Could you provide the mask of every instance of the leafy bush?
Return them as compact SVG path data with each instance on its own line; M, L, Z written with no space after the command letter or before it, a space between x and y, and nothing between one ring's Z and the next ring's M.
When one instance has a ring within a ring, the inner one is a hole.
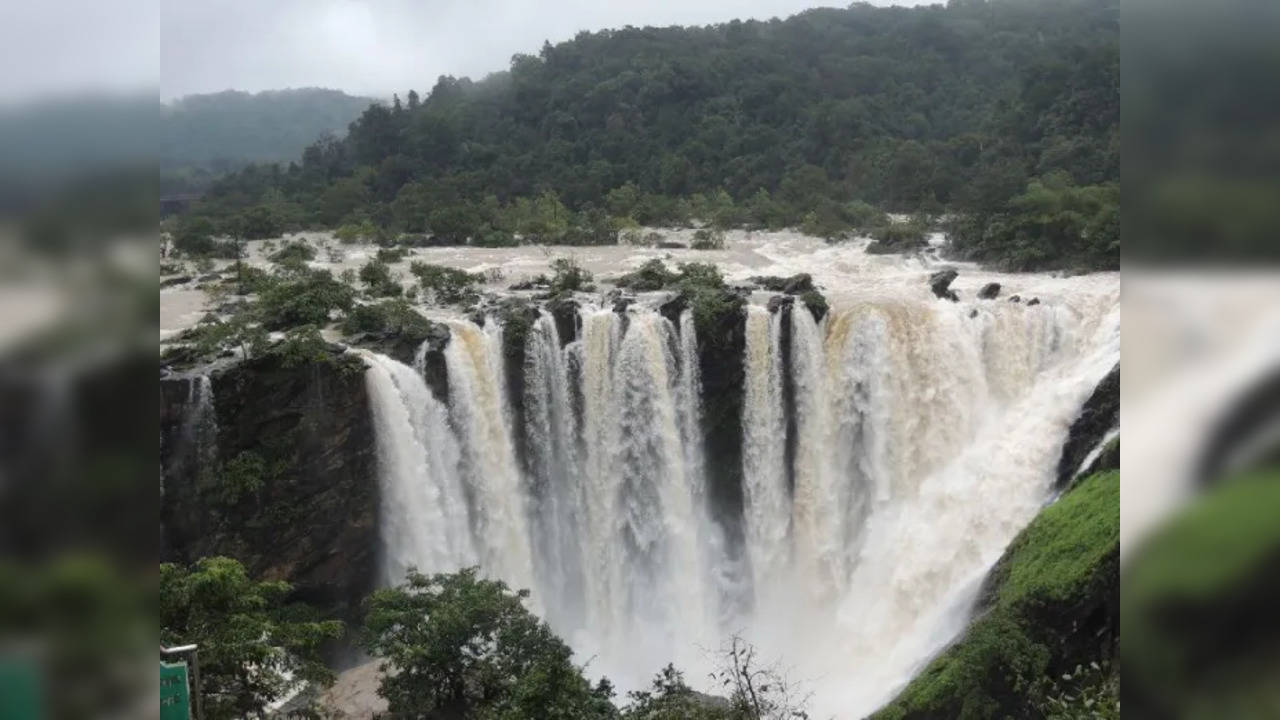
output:
M289 278L272 283L260 292L256 311L266 330L281 330L302 325L310 325L321 327L327 325L332 312L349 310L354 302L354 290L349 286L335 279L328 270L315 270L307 269Z
M417 277L422 291L429 294L434 301L443 304L453 304L471 300L477 295L474 284L483 281L483 277L451 267L415 261L410 266L410 272Z
M389 266L381 260L376 258L363 265L359 272L359 278L366 286L369 293L374 296L399 296L402 292L402 288L393 276Z
M198 644L205 716L213 720L263 715L268 704L282 698L295 682L304 680L327 686L334 678L321 659L321 644L342 635L342 623L335 621L319 621L307 606L285 604L292 587L281 581L257 582L249 578L241 563L226 557L203 558L190 568L163 562L159 568L159 608L160 642L165 645ZM241 470L250 475L254 469L252 458L244 460Z
M375 591L367 601L365 628L367 649L384 660L388 671L381 675L378 693L387 700L389 713L396 717L473 717L516 718L548 717L590 720L615 717L616 712L609 700L612 691L606 683L593 688L572 661L572 651L523 605L529 591L511 591L504 583L481 578L476 567L454 573L425 576L411 569L402 585Z
M556 258L551 264L553 275L550 282L550 289L552 294L558 294L582 291L589 291L593 289L591 273L582 268L576 261L570 258Z
M393 264L401 261L409 254L407 249L402 247L397 247L393 248L379 248L375 257L378 262L389 264Z
M236 504L246 497L256 495L264 487L269 471L266 461L259 455L251 451L243 451L222 466L217 491L218 500L222 505L231 506Z
M332 354L318 329L312 324L288 330L284 338L270 349L270 353L281 358L281 363L286 369L328 360Z
M237 350L244 359L251 359L259 355L266 349L268 341L267 332L250 312L239 312L224 320L212 315L207 317L189 331L188 338L194 342L197 352L202 356L208 358L215 357L229 350Z
M427 339L433 324L413 308L411 304L403 299L397 298L374 303L357 305L347 315L342 323L342 329L345 334L352 335L362 332L380 335L399 336L410 342L417 343Z
M725 235L724 231L718 228L702 228L695 231L693 240L690 245L691 248L697 250L720 250L725 248Z
M213 238L215 231L213 221L203 216L183 216L178 221L173 233L173 245L176 250L187 256L196 257L211 254L216 247Z
M842 219L852 228L862 233L868 233L877 228L889 225L890 219L888 215L874 206L860 200L855 200L844 204L841 210Z
M347 244L352 244L362 242L372 242L378 235L377 227L370 220L365 220L358 224L346 224L340 227L334 232L334 236L340 241Z
M308 262L315 259L317 253L314 247L302 240L292 240L287 242L278 250L271 254L269 259L274 262L282 264L295 264Z
M277 213L265 205L259 205L251 208L234 221L235 227L231 234L246 239L263 239L276 237L280 235L284 228L284 223Z
M492 228L487 228L478 232L472 239L472 245L483 247L516 247L519 243L515 236L510 232L504 230Z
M1058 175L1031 181L1024 193L1011 199L1002 210L987 216L964 216L953 219L947 230L954 250L966 258L995 264L1004 269L1021 271L1047 269L1120 269L1120 198L1118 185L1075 186L1065 177Z
M872 232L873 242L867 246L866 252L874 254L901 253L911 252L924 248L927 244L926 234L924 226L915 222L895 223L876 228Z
M629 288L641 292L662 290L675 282L679 274L669 270L661 259L653 259L646 262L639 268L618 278L615 283L618 287Z

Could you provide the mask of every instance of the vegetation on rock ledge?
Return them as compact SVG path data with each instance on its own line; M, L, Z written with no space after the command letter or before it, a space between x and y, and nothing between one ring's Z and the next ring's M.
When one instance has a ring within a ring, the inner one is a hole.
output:
M1109 472L1091 476L1039 514L1014 541L988 577L977 615L965 635L928 665L892 702L872 717L876 720L899 720L1018 717L1119 717L1118 680L1113 676L1119 629L1119 473Z

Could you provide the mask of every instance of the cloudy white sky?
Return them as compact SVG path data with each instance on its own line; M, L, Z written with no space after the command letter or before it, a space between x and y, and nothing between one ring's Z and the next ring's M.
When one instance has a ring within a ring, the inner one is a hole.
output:
M579 31L634 25L706 24L741 17L785 17L803 9L832 3L812 0L492 0L164 0L161 13L161 93L164 98L231 88L253 91L276 88L313 86L336 87L352 93L385 96L410 89L429 90L439 74L478 77L507 67L510 57L517 52L536 53L544 40L563 41ZM899 4L916 4L923 0L894 0Z
M0 101L90 89L159 91L163 98L235 88L252 91L290 87L321 86L383 97L412 88L428 91L439 74L479 77L507 67L511 54L537 51L544 40L562 41L581 31L633 25L707 24L737 18L785 17L812 6L847 4L843 0L507 0L5 0L0 16ZM940 0L871 0L877 4L911 5Z

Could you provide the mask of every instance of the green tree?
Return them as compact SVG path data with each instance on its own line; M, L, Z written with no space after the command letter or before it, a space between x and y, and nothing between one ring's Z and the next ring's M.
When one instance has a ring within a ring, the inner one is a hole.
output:
M166 645L198 643L200 656L204 715L212 720L262 714L267 704L282 697L296 681L328 683L333 676L320 659L320 644L342 636L341 622L319 621L307 607L286 604L291 587L282 581L253 581L238 561L224 557L204 558L189 568L167 563L160 565L160 641Z
M739 715L735 714L732 705L722 698L714 698L695 692L685 683L683 674L669 663L654 678L648 690L628 692L629 702L621 714L625 720L738 720Z
M329 322L331 313L335 311L349 311L354 301L354 289L333 277L329 270L305 270L267 286L261 293L254 312L265 329L274 331L302 325L326 326Z
M215 230L213 222L207 216L190 215L179 218L173 233L173 241L175 249L187 255L196 256L211 254L215 248L213 237Z
M394 717L455 718L556 718L589 720L615 717L607 682L593 688L571 660L571 650L523 606L527 591L511 591L504 583L480 578L476 567L454 573L429 576L410 570L403 585L376 591L367 601L366 642L370 652L384 659L384 673L377 692L388 701L388 710Z

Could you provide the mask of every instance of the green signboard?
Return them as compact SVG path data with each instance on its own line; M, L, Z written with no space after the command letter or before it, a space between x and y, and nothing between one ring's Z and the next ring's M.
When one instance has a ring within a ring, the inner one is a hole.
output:
M160 714L161 720L190 720L191 714L187 664L184 662L168 663L161 661L160 666Z
M40 676L37 665L28 658L5 656L0 655L0 720L37 720L44 717Z

